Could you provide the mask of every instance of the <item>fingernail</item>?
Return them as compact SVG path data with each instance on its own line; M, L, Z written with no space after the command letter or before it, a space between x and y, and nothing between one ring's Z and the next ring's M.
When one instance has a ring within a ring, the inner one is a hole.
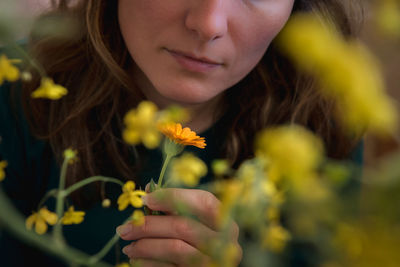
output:
M129 250L129 246L130 245L126 246L122 249L122 252L126 255L128 255Z
M144 196L141 197L141 198L143 202L143 205L147 205L148 201L147 203L148 199L147 195Z
M119 236L123 236L129 233L132 229L132 225L129 223L127 224L125 224L117 227L116 230L116 231Z

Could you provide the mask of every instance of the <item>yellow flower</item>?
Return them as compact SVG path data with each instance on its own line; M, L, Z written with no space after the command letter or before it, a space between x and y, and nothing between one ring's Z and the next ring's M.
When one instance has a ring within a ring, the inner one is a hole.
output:
M137 210L137 209L133 212L132 217L132 222L135 226L139 226L143 225L145 221L145 217L143 211L141 210Z
M7 56L5 56L4 54L0 56L0 85L2 85L5 80L11 82L13 82L19 79L20 73L19 69L12 64L13 62L13 60L8 59Z
M343 222L339 222L336 230L335 236L333 240L333 244L345 252L346 254L352 258L357 258L361 256L363 251L363 246L365 246L365 241L370 239L369 232L367 235L359 225L354 225Z
M278 224L273 223L264 229L263 238L263 247L267 248L274 252L281 252L286 244L288 240L290 240L291 236L289 232L281 226Z
M116 267L130 267L132 266L128 263L124 262L122 263L120 263L115 266Z
M103 199L102 203L102 207L105 208L107 208L111 206L111 200L107 198L105 199Z
M187 110L179 106L175 105L171 105L164 110L160 112L158 120L157 119L158 123L178 123L178 122L182 123L188 121L188 120L190 116Z
M5 172L4 170L7 166L8 165L7 161L3 161L5 160L1 161L0 162L0 181L4 180L5 176Z
M125 142L132 145L136 145L142 142L147 148L151 149L156 148L159 144L161 140L161 136L157 128L157 112L158 110L155 104L149 101L143 101L138 105L137 109L130 110L124 117L124 123L126 127L123 132L123 138Z
M200 159L190 153L186 153L181 156L177 158L172 161L171 166L170 181L174 183L187 185L188 186L193 187L197 185L201 177L207 174L207 167L205 163Z
M35 212L30 216L26 219L26 228L30 230L34 227L32 226L35 225L35 229L36 233L41 234L39 235L46 233L46 232L48 228L47 224L51 225L55 225L57 223L58 219L57 215L55 213L51 212L45 207L44 207L39 210L39 212Z
M376 2L376 4L373 9L376 10L376 21L378 25L383 32L389 36L400 38L400 2L397 0L381 0Z
M123 192L119 197L117 201L117 202L119 206L119 210L122 210L126 209L129 204L136 208L141 208L143 205L143 201L140 197L146 195L146 192L145 192L141 190L134 190L135 188L135 184L133 181L129 181L124 184L123 188Z
M280 210L275 206L271 206L267 208L265 212L265 216L267 220L268 221L272 223L278 223L280 219Z
M70 206L68 210L68 211L65 212L63 217L61 218L61 222L66 225L75 224L80 224L84 219L85 212L83 211L75 211L73 206Z
M221 227L229 223L231 216L232 211L241 199L240 198L242 194L243 190L243 181L236 179L231 179L229 180L223 180L217 181L213 184L214 190L218 196L221 202L219 206L219 210L217 218L217 224Z
M256 138L255 147L256 145L256 155L259 157L266 158L268 163L268 178L275 182L279 180L283 177L287 177L303 179L313 173L318 165L323 156L323 146L321 141L310 132L301 126L289 125L264 130L260 132Z
M64 156L65 160L67 160L69 164L71 164L77 161L78 157L77 159L77 150L74 150L70 148L69 148L64 151Z
M361 43L353 41L347 41L336 31L334 27L326 22L320 17L302 14L292 17L278 39L281 48L301 69L315 76L320 82L322 94L335 100L337 104L337 111L348 130L358 133L368 128L372 131L385 134L396 132L397 112L394 104L386 94L382 74L378 64L371 54Z
M226 175L231 171L230 168L228 161L223 159L217 159L212 162L212 167L211 165L214 174L218 176L221 176Z
M49 78L45 77L46 78L42 78L40 87L39 88L32 92L31 96L34 98L45 98L53 100L57 100L59 99L68 93L67 89L60 85L55 84L53 80Z
M165 124L161 124L159 127L160 131L171 140L176 143L185 146L190 145L195 146L199 148L204 148L206 145L204 137L197 136L196 132L192 131L189 127L182 128L182 125L179 123L169 123Z
M227 243L227 244L220 245L217 247L217 251L219 251L220 255L218 255L217 259L212 261L205 266L209 267L232 267L237 266L237 264L239 257L239 253L240 253L239 249L235 244L231 243Z

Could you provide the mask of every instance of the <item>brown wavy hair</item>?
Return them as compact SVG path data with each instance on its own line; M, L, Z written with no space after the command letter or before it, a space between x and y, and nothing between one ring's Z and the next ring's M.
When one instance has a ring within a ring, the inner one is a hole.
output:
M103 174L134 179L138 167L132 163L132 150L121 140L122 119L125 113L144 99L144 96L128 76L128 71L134 64L126 48L120 32L117 18L117 1L83 0L73 4L66 0L53 1L53 10L39 17L29 40L28 50L35 60L41 65L48 76L69 89L69 94L59 101L37 100L30 99L30 94L40 83L40 74L34 71L32 82L23 85L23 103L27 103L25 110L33 132L37 137L48 141L59 162L64 149L68 147L76 148L79 152L80 161L70 167L67 184L71 184L88 176ZM272 43L265 55L255 69L235 86L227 90L221 104L222 123L227 130L224 144L221 148L221 157L229 158L236 166L245 159L251 157L254 137L259 130L269 126L291 123L297 123L305 126L320 136L325 142L328 156L339 159L346 157L356 144L357 138L346 135L335 119L335 105L318 94L318 86L313 78L294 68L290 61ZM355 37L357 21L353 20L360 17L357 12L349 13L348 0L296 0L293 12L319 12L332 21L346 38ZM73 26L73 34L63 35L54 32L46 33L39 29L54 18Z

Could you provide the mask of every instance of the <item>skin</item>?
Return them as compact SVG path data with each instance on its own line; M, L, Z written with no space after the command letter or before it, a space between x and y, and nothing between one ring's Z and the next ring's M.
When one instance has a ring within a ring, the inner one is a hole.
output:
M213 115L217 108L222 93L244 78L258 63L274 38L288 21L295 0L118 0L118 16L121 32L129 52L136 65L132 72L132 77L147 98L163 108L171 104L178 104L192 110L192 119L187 125L199 133L211 126ZM195 256L200 267L209 261L208 253L201 249L204 238L207 242L219 237L219 232L215 220L220 202L213 194L202 190L176 189L160 189L169 193L169 201L159 201L151 193L146 196L146 203L149 208L166 212L167 216L146 216L145 225L136 227L129 224L117 228L121 238L127 240L137 240L122 250L132 259L142 259L142 266L194 266L190 259ZM176 200L182 201L194 210L199 220L193 220L178 215L172 203ZM200 70L188 68L176 59L182 59L182 55L195 59L195 63L205 60L215 62ZM239 230L236 224L232 222L231 240L241 251L237 241ZM236 260L239 264L241 256Z

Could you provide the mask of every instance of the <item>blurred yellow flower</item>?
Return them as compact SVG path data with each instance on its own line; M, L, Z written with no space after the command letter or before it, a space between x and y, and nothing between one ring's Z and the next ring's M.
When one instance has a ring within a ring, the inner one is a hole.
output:
M32 92L31 96L34 98L45 98L53 100L57 100L64 96L68 93L68 90L64 87L60 85L55 84L53 80L49 78L45 77L46 78L42 78L40 87L34 91Z
M204 137L197 136L196 132L192 131L189 127L182 128L182 125L179 123L168 123L166 124L162 124L159 126L159 130L169 139L178 144L185 146L190 145L195 146L199 148L204 148L206 145Z
M278 181L283 177L287 177L303 179L313 173L323 157L323 146L321 140L314 136L311 132L300 126L294 125L289 125L262 130L256 137L255 146L256 156L259 157L266 158L268 163L267 170L269 179L274 182Z
M75 211L73 206L70 206L68 210L68 211L65 212L63 217L61 218L61 222L65 225L75 224L79 224L84 220L85 212L83 211Z
M132 221L133 225L138 226L140 226L144 224L145 220L144 212L141 210L136 209L136 211L135 209L132 215Z
M27 71L23 71L20 76L21 80L25 82L28 82L32 80L32 75L31 73Z
M120 263L115 266L116 267L131 267L131 265L129 263L125 262L121 263Z
M385 93L385 87L379 65L370 53L361 43L354 41L346 41L335 29L332 25L327 23L320 17L309 14L303 14L292 17L278 39L279 44L283 51L303 70L314 75L319 81L321 85L321 92L337 102L337 110L344 124L349 131L359 133L367 128L377 133L392 133L396 130L397 114L394 104Z
M142 196L146 195L146 192L141 190L135 190L135 184L133 181L129 181L124 184L123 188L123 192L119 197L117 201L119 207L118 207L120 211L126 209L129 204L136 208L141 208L143 205L143 201L141 197Z
M214 260L209 263L208 263L207 267L233 267L237 266L238 260L240 257L239 252L240 254L240 252L237 246L236 246L232 243L228 243L221 246L223 247L219 246L218 249L219 253L221 253L218 257L218 261Z
M5 170L4 170L7 166L8 165L7 161L3 161L5 160L1 161L0 162L0 181L3 181L5 177Z
M159 115L158 122L159 123L163 124L164 123L182 123L188 121L188 120L190 116L187 110L186 109L176 105L172 105L161 111Z
M223 159L215 159L217 160L213 160L211 167L213 171L213 172L216 176L220 176L227 175L231 170L228 161Z
M233 178L233 179L217 181L213 183L214 187L214 190L218 196L220 200L219 210L217 218L217 224L221 227L225 226L230 220L232 211L238 204L241 199L243 188L243 181Z
M289 232L279 224L274 223L270 225L263 229L264 233L263 234L263 247L267 248L274 252L278 253L282 251L284 248L287 242L290 240L291 236Z
M57 223L58 219L56 213L51 212L45 207L44 207L39 210L39 212L35 212L26 219L26 228L30 230L35 226L35 232L41 235L42 234L46 233L46 232L48 228L47 224L51 225L55 225Z
M273 223L278 223L280 219L280 210L275 206L271 206L267 208L265 214L267 221Z
M378 25L385 35L396 37L400 37L400 2L397 0L378 0L374 6L373 10L376 10L375 18Z
M74 150L70 148L69 148L65 150L63 155L64 155L65 160L67 160L69 164L71 164L77 161L78 157L77 159L77 150Z
M200 159L190 153L186 153L178 158L174 159L171 163L170 182L177 184L183 184L187 186L193 187L197 185L201 177L207 174L207 167L205 163Z
M336 246L342 250L349 256L352 258L357 258L362 254L365 241L369 239L369 236L362 231L363 229L355 225L350 224L345 222L338 222L335 236L333 242Z
M102 203L102 207L105 208L106 208L110 207L111 203L111 200L107 198L105 199L103 199Z
M6 55L2 54L0 57L0 85L2 85L4 81L14 82L14 81L18 80L20 76L20 72L18 68L13 65L13 60L8 59Z
M253 205L259 203L260 199L265 199L265 195L263 190L263 186L260 186L264 179L258 179L259 171L255 165L250 162L245 162L241 164L241 165L236 174L237 178L240 182L241 191L240 196L238 199L238 203L245 205ZM239 184L235 185L239 187Z
M123 132L123 138L125 142L132 145L136 145L142 142L147 148L151 149L156 148L159 144L161 140L161 135L157 128L157 113L158 109L156 105L149 101L142 101L136 109L132 109L125 115L124 119L124 123L126 127Z

